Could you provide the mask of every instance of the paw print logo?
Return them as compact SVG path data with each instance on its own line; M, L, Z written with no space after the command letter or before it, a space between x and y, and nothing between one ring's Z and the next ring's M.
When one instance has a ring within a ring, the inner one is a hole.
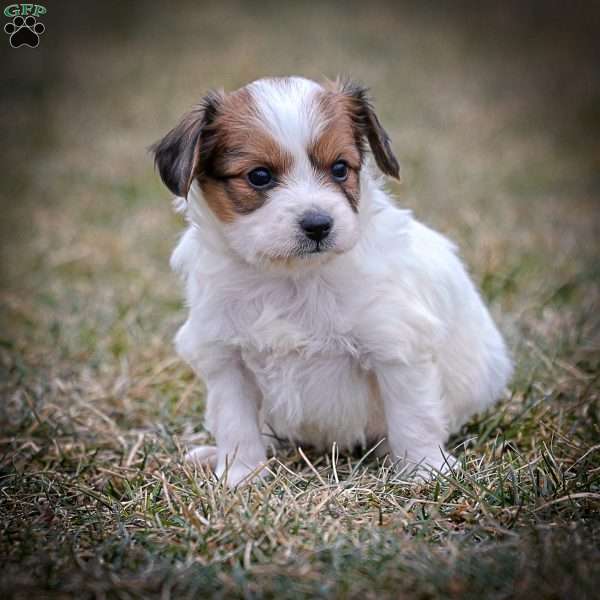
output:
M35 49L39 44L39 36L45 32L45 26L33 16L30 15L25 18L21 16L15 16L11 22L4 25L4 30L10 37L10 44L14 49L24 45Z

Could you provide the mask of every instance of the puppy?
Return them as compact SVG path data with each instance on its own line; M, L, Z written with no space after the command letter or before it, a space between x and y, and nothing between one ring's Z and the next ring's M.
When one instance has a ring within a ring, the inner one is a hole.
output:
M450 241L412 218L411 214L396 207L368 159L368 149L382 173L397 178L400 168L364 88L350 82L318 84L300 77L260 79L234 92L210 94L152 149L163 183L179 198L189 224L171 258L172 267L184 280L189 316L175 337L177 351L207 384L206 426L216 439L216 447L203 446L188 453L189 460L210 464L231 487L262 473L268 442L281 438L327 450L335 442L340 449L375 444L398 464L429 473L445 470L454 461L441 450L446 441L471 415L493 404L511 377L511 362L504 342Z

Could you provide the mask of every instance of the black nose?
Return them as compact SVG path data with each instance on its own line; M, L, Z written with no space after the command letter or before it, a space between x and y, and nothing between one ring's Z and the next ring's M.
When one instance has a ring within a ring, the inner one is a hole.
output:
M333 220L329 215L320 212L312 211L304 214L300 221L300 225L306 236L311 240L319 242L328 236L332 228Z

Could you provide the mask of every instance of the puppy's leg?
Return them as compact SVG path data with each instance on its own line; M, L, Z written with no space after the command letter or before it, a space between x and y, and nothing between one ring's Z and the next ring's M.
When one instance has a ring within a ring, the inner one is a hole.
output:
M384 408L388 434L388 442L392 459L401 460L407 469L416 468L420 476L436 476L430 468L440 471L447 471L457 460L443 451L443 446L448 436L446 419L441 394L440 376L436 365L429 360L424 360L410 366L394 363L381 364L376 369L376 376Z
M263 474L260 468L266 461L266 453L259 426L260 393L251 373L247 370L238 351L216 346L206 349L200 354L195 354L193 344L188 342L194 338L187 335L187 330L184 326L178 335L177 342L178 350L200 377L204 379L208 391L207 396L206 425L216 439L216 447L205 446L190 450L186 458L192 462L207 464L212 467L219 478L226 477L228 486L233 487L246 479L255 471L258 476Z

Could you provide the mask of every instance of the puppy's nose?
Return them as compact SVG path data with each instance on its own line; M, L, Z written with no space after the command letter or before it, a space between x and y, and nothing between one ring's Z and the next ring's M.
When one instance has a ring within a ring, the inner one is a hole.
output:
M304 214L300 221L300 226L308 238L318 242L326 238L329 234L332 228L333 220L330 216L324 213L315 211L311 211Z

